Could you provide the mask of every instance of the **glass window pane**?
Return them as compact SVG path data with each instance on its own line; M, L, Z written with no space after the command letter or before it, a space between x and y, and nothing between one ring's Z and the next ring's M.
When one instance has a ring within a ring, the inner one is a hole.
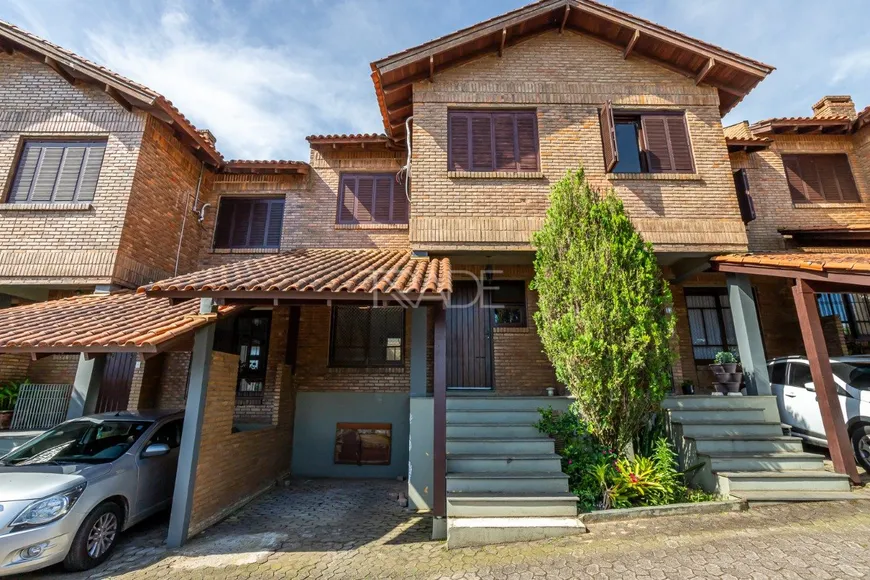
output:
M811 374L810 367L806 364L795 362L789 363L789 378L787 384L791 386L796 386L803 387L805 384L813 381Z
M725 327L726 340L729 347L737 347L736 335L731 310L729 309L722 309L722 316L724 321Z
M690 308L716 308L716 297L711 295L686 295L687 306Z
M703 315L701 310L696 310L690 309L688 312L692 341L693 345L707 345L707 337L705 331L703 320Z
M771 383L776 384L785 384L786 380L786 373L787 363L781 362L769 365L770 369L770 379Z
M716 310L705 310L702 311L707 332L708 345L713 345L722 346L721 328Z
M640 173L642 169L640 158L640 151L638 137L638 130L636 122L616 122L615 127L618 155L619 160L613 170L614 173Z

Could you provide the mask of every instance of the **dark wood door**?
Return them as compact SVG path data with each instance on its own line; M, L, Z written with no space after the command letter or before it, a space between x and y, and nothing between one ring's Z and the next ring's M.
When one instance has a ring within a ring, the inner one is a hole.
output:
M107 355L105 366L95 409L95 413L118 411L127 409L137 355L133 353L112 353Z
M489 292L485 292L479 297L479 288L476 282L454 282L450 308L446 311L447 355L447 389L491 389L493 385L493 365L492 336L493 319L492 312L488 307L491 301Z

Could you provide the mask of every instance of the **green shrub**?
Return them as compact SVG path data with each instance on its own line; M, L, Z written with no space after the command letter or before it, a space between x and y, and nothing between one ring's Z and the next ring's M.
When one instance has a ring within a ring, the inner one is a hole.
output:
M669 344L674 325L669 309L671 294L658 266L654 252L635 230L618 197L612 194L600 195L589 186L582 170L570 173L553 186L544 227L532 237L536 248L534 288L539 293L539 310L535 315L535 322L546 353L559 378L576 398L591 431L606 448L624 449L671 387L669 372L672 356Z
M1 384L0 385L0 411L5 410L13 410L19 394L21 386L29 384L29 380L26 379L22 381L7 381Z
M738 362L738 358L734 352L728 351L721 351L715 354L714 363L718 365L727 364L732 364Z

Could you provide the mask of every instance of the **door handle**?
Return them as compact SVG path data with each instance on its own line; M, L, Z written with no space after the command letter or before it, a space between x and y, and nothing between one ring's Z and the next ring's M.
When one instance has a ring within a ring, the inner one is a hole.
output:
M792 393L785 393L786 398L787 397L794 398L796 397L796 394Z

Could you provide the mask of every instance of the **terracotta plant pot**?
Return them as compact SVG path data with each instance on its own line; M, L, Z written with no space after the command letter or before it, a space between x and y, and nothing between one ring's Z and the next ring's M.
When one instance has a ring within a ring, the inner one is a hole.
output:
M13 415L13 411L9 410L0 411L0 430L8 430L11 425Z
M726 387L729 394L734 393L739 393L742 382L728 382L724 383Z
M737 372L732 373L723 373L717 376L717 381L724 383L730 383L734 382L741 383L743 379L743 373Z
M738 363L726 363L722 365L724 372L729 373L733 373L737 372Z
M716 392L719 393L723 394L727 394L728 390L726 385L722 382L714 382L713 386L714 386Z
M722 366L722 365L715 364L711 364L707 366L709 369L714 375L725 372Z

